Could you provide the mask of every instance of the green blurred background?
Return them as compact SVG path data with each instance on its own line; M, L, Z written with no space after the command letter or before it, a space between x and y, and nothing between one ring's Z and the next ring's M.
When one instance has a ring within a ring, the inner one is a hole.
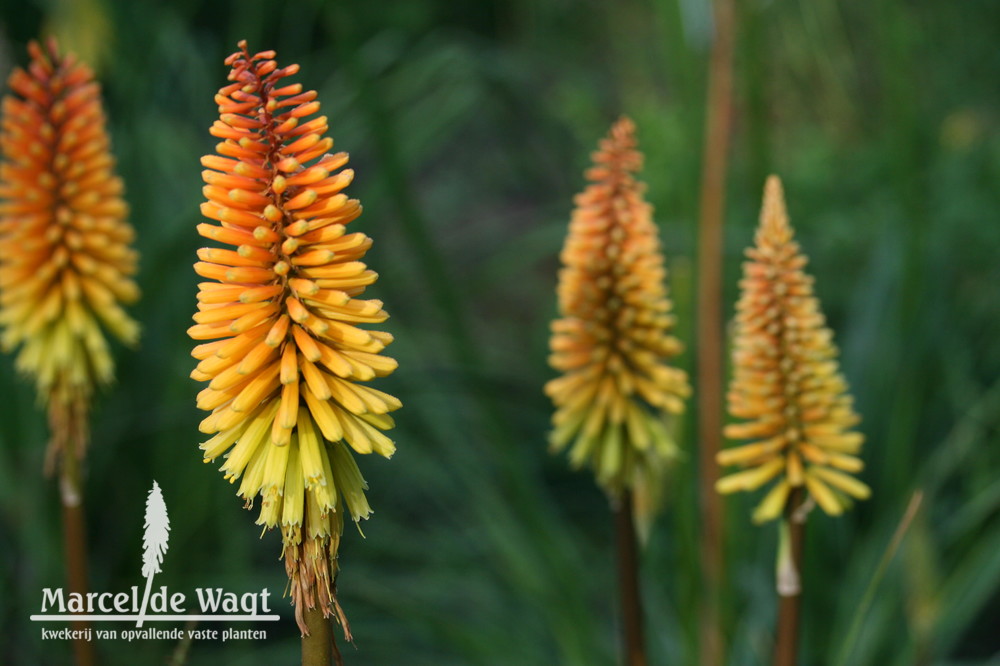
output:
M369 293L385 301L400 369L376 385L402 398L393 460L361 459L375 513L360 535L346 528L339 590L358 644L344 649L347 664L612 664L617 650L611 515L591 477L546 454L547 325L555 312L557 256L590 151L620 112L634 117L647 159L644 176L662 233L689 371L695 354L694 300L698 194L712 21L709 4L700 0L508 1L385 0L378 2L7 0L0 7L0 76L26 61L25 43L49 31L93 64L103 84L112 137L138 237L143 300L131 310L144 327L141 349L116 349L119 382L97 399L86 485L92 589L119 591L140 583L142 504L155 477L171 512L172 536L157 585L281 591L286 585L277 534L263 536L215 466L201 463L187 329L194 311L202 155L212 151L213 94L225 81L224 58L241 38L303 68L296 80L318 91L338 149L350 151L357 177L349 192L366 206L355 227L376 240L367 263L382 276ZM1000 55L1000 6L987 0L838 3L831 0L742 0L738 2L735 89L725 242L726 319L731 318L742 249L750 243L765 174L778 172L861 414L872 499L838 520L814 514L808 533L803 647L805 664L1000 664ZM40 477L47 430L31 386L0 358L0 663L69 664L69 644L43 641L29 614L40 610L40 589L64 584L56 486ZM686 452L642 557L648 635L653 664L696 664L700 581L693 417L688 416L682 445ZM775 605L773 574L776 528L749 525L753 497L727 498L725 630L731 664L768 664ZM267 642L193 643L187 664L294 664L300 647L290 608L279 600L283 622L267 625ZM925 500L847 652L844 643L862 596L915 488ZM100 644L103 664L161 664L171 657L174 643Z

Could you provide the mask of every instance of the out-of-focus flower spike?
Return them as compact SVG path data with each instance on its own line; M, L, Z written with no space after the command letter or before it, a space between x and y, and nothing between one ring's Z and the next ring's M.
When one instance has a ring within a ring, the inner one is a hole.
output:
M586 176L593 182L578 196L564 247L558 289L560 317L552 323L550 366L564 374L547 383L545 390L556 406L550 440L553 451L570 447L569 457L574 466L586 464L593 468L598 482L615 501L626 491L634 491L636 511L641 522L651 516L661 493L665 467L679 453L666 423L684 408L684 400L690 393L686 373L667 364L683 347L670 333L673 326L672 307L665 284L666 271L651 207L643 198L644 186L633 177L642 165L632 120L621 118L602 141Z
M10 93L3 98L0 136L0 346L5 351L17 350L16 369L34 380L40 402L46 407L51 435L45 459L45 472L59 471L69 592L84 597L88 589L82 483L83 460L89 435L88 411L96 387L113 380L114 366L104 331L131 345L138 340L139 327L120 306L136 301L140 293L134 281L138 258L131 246L135 233L127 222L122 180L115 174L99 89L91 70L72 55L61 53L54 38L43 44L30 42L27 68L15 68L8 78ZM94 663L93 644L78 638L73 646L78 663Z
M844 472L860 472L864 464L857 457L863 437L852 429L859 421L837 362L837 351L813 290L813 279L803 271L807 261L792 236L780 180L774 175L767 180L760 220L753 247L748 249L737 312L733 357L734 373L728 396L730 415L743 420L725 427L727 438L753 441L721 451L717 458L720 465L741 467L718 481L718 492L753 491L777 479L753 514L755 523L777 519L783 514L791 491L802 488L817 505L830 515L840 515L853 499L866 499L871 493L867 486Z
M34 41L27 47L32 60L26 69L15 68L8 80L11 93L3 98L3 119L0 134L0 324L4 351L19 349L15 366L35 380L40 400L47 405L53 435L46 460L49 470L59 455L73 451L78 459L83 455L87 437L87 412L95 387L113 380L114 366L105 337L105 330L129 345L138 340L139 327L120 306L136 301L140 293L133 279L137 269L137 254L130 246L135 234L126 220L128 208L122 198L123 185L114 168L98 84L89 68L71 55L63 55L52 38L44 46Z

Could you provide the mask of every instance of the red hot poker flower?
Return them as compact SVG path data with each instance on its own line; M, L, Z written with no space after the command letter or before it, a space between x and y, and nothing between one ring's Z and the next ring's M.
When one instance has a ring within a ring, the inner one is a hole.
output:
M200 235L233 248L199 249L195 271L209 281L199 284L197 324L188 330L191 338L210 341L196 347L193 354L200 362L191 377L210 383L198 396L198 407L212 412L201 424L201 431L215 436L202 444L206 462L227 454L221 469L231 482L242 476L238 493L251 506L257 494L262 498L259 523L268 528L280 526L296 616L305 634L304 609L320 607L327 617L335 612L349 638L349 630L335 598L336 558L345 512L356 522L370 515L364 482L351 453L393 455L395 444L381 432L394 426L390 412L402 406L396 398L363 383L391 373L398 364L380 353L393 340L389 333L360 327L388 319L380 301L357 298L378 278L362 261L372 239L345 228L362 213L360 203L342 192L354 177L346 153L329 154L333 141L324 135L329 127L314 93L284 79L299 72L296 64L279 69L272 50L250 55L243 41L227 61L230 82L216 96L221 115L209 131L222 140L215 155L205 156L203 215L215 222L198 225Z

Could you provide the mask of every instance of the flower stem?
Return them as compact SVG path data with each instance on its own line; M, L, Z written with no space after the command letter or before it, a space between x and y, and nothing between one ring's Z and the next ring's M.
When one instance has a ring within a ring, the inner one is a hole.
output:
M308 634L302 635L302 666L329 666L333 665L334 643L331 619L324 617L321 609L317 606L312 608L306 608L304 613ZM342 664L338 654L337 664Z
M63 519L65 558L70 593L79 593L82 597L86 597L88 573L86 537L80 469L80 464L75 447L69 447L61 454L60 491ZM82 639L74 639L73 646L76 666L94 666L96 659L93 642ZM89 629L89 622L77 621L70 624L74 630Z
M797 488L789 496L781 528L777 573L777 585L779 600L776 643L774 657L774 666L794 666L797 662L800 615L802 556L804 536L804 517L794 515L800 504L802 490Z
M723 504L714 487L719 475L716 457L721 445L723 388L722 276L724 206L727 158L730 139L730 110L732 97L734 12L732 0L714 0L715 33L710 56L700 206L698 273L698 383L700 395L698 400L700 491L702 514L701 556L703 563L704 593L701 607L700 663L706 666L717 666L722 663L724 653L720 616L723 570Z
M619 580L622 619L623 663L627 666L643 666L647 665L643 627L643 615L638 576L637 542L633 516L633 504L631 492L625 490L615 511L617 534Z

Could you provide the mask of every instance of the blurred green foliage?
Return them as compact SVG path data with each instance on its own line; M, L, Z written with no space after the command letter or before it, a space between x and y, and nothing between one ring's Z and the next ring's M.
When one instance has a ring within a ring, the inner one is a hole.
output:
M382 277L369 293L386 301L400 370L378 386L402 398L394 460L361 459L376 513L361 536L349 527L342 547L340 593L358 644L344 652L349 664L608 664L617 654L611 517L591 479L544 452L550 406L541 393L559 247L589 152L618 113L635 118L647 160L644 176L661 226L689 369L694 357L694 246L711 16L707 2L688 0L448 2L444 0L386 0L376 3L20 0L0 6L0 74L25 61L25 42L50 29L94 64L103 83L113 142L138 235L143 299L132 311L145 327L140 350L117 349L119 381L97 401L86 485L93 590L124 590L139 583L142 499L155 477L171 513L172 537L158 585L280 591L285 583L277 535L260 533L214 465L201 464L187 328L194 309L202 155L212 151L213 94L225 81L224 57L245 37L253 50L276 48L280 63L301 63L300 82L317 90L338 148L350 151L357 178L350 191L366 208L356 227L376 239L368 262ZM805 664L967 664L1000 662L1000 223L1000 6L987 0L845 3L742 0L738 7L734 140L727 201L725 302L734 303L742 248L750 243L764 177L773 170L784 178L791 213L862 414L872 498L840 520L814 515L808 533L803 647ZM63 585L57 489L39 474L47 432L30 387L6 355L0 361L0 662L12 664L69 664L69 645L43 641L28 615L39 610L41 588ZM693 423L689 417L683 443L688 452L644 553L643 577L652 663L697 664L698 530ZM775 528L749 525L753 497L727 499L725 632L732 664L767 664L772 640ZM189 664L295 664L299 647L289 606L278 603L284 618L263 643L193 643ZM926 492L923 507L879 587L855 644L842 643L913 490ZM165 663L174 644L116 642L98 646L106 664Z

